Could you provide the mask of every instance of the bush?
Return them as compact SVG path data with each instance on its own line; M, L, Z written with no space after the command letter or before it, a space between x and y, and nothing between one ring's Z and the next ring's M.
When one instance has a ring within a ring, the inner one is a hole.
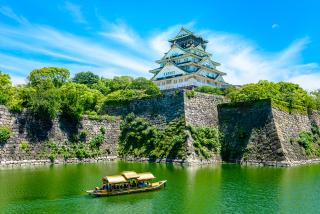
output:
M54 163L55 159L57 158L57 154L55 153L51 153L48 155L48 159L52 162L50 163Z
M21 141L19 145L19 148L24 151L28 151L29 147L29 145L28 141Z
M314 153L315 149L313 143L313 137L312 133L304 131L302 131L299 135L298 141L297 141L299 144L300 145L305 149L307 155L312 155Z
M198 92L210 94L219 95L224 95L223 91L220 88L208 86L203 86L195 88L195 91Z
M104 135L106 132L106 128L103 126L101 126L100 129L100 133Z
M189 99L194 97L195 96L195 92L192 90L187 90L186 93L186 95Z
M103 143L105 139L104 135L101 133L99 134L89 142L90 147L93 148L99 148Z
M122 156L128 155L132 155L138 157L165 158L179 158L183 159L186 155L185 142L186 144L187 135L185 132L185 125L183 120L179 119L172 121L163 129L159 129L152 125L146 120L143 118L136 117L133 113L129 113L124 119L120 127L121 131L119 139L119 154Z
M299 133L299 136L297 141L301 147L302 146L305 150L307 155L315 155L319 156L320 154L320 147L319 149L320 143L320 130L318 126L314 125L313 125L311 129L311 132L303 131Z
M218 129L205 127L203 128L195 128L190 126L188 127L191 133L192 139L193 137L194 142L193 144L195 148L195 152L200 156L203 156L204 158L208 158L212 156L213 153L219 153L221 148L221 141L220 139L221 137Z
M11 130L9 128L5 127L0 127L0 143L4 143L8 141L7 140L10 138L11 134Z

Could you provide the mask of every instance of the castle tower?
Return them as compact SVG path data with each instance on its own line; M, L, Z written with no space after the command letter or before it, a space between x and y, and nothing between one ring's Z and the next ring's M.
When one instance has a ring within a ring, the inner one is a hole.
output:
M215 68L221 64L211 60L211 54L206 52L206 45L208 41L186 29L182 27L179 33L174 38L169 40L171 44L171 48L161 59L156 61L160 65L158 68L148 71L155 75L151 79L159 86L160 90L167 90L179 88L191 88L203 86L209 86L222 88L228 85L223 78L224 73Z

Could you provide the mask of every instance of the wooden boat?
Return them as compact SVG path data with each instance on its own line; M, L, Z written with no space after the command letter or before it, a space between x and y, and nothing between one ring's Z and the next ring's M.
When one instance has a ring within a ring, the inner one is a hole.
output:
M160 189L166 185L166 180L155 182L150 182L155 178L153 174L149 172L143 173L137 173L133 171L126 171L121 173L121 175L105 176L103 179L102 177L103 185L100 189L97 186L95 190L90 190L86 191L89 195L96 196L110 196L117 195L134 193L151 191Z

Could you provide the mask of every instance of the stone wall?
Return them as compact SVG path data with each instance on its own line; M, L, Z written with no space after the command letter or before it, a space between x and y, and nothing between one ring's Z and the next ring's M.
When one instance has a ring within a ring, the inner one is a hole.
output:
M301 131L310 131L313 123L319 124L320 117L317 112L313 112L309 115L300 113L289 113L272 107L270 100L264 100L258 102L230 104L223 104L218 106L220 131L224 133L224 140L222 158L226 161L231 161L256 164L284 166L315 162L319 161L318 157L306 154L305 150L296 142Z
M222 96L213 95L201 93L196 92L194 96L192 97L187 97L185 94L184 101L184 109L186 124L198 127L218 127L219 123L218 122L218 112L217 108L218 104L225 103L227 102L227 99Z
M103 109L103 113L110 115L119 116L124 116L132 112L137 116L145 118L149 120L153 124L159 127L163 127L171 121L177 118L184 116L184 91L171 91L173 92L163 94L163 95L158 97L147 99L137 100L123 104L111 104L105 105Z
M183 90L170 91L163 94L162 96L149 99L139 100L134 101L121 105L105 105L103 112L110 115L120 116L124 116L131 112L133 112L136 116L145 118L153 124L160 128L165 127L170 121L183 117L187 125L198 127L205 127L218 128L218 116L217 105L227 101L224 97L213 95L195 92L194 96L188 97L186 92L189 90L181 89ZM209 163L221 161L220 155L215 156L209 160L202 160L195 152L193 145L193 140L190 133L188 133L188 138L186 143L187 151L187 163L204 162Z
M288 162L304 160L312 158L313 157L307 157L305 153L303 148L296 142L294 142L298 139L300 131L311 131L311 122L308 116L304 114L298 113L290 113L282 111L278 109L273 108L272 110L273 118L277 131L278 136L282 146L283 151Z
M261 101L263 102L243 103L238 103L236 106L232 104L225 104L219 105L219 124L220 130L224 135L223 139L222 158L226 161L236 162L239 161L279 161L277 162L285 161L285 157L281 147L280 141L279 141L276 128L273 119L270 101Z
M84 130L88 133L86 141L90 141L99 132L100 127L104 127L106 131L105 136L105 142L101 147L101 151L104 152L103 156L112 155L116 155L116 150L117 142L120 131L120 120L116 120L112 121L104 120L99 121L95 120L91 120L85 117L81 120L79 124L73 124L59 117L51 122L40 122L33 119L25 113L19 114L13 114L8 111L6 107L0 105L0 127L8 127L12 131L11 136L7 142L0 143L0 161L36 160L45 158L43 154L45 147L45 143L49 140L61 145L64 143L69 142L74 135ZM28 151L25 151L20 148L22 142L28 142Z

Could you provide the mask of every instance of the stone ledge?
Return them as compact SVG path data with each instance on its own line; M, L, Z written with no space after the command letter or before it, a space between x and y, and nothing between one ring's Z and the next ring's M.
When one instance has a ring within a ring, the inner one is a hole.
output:
M90 163L108 161L113 161L119 159L115 156L107 156L105 157L90 158L82 159L73 158L65 160L63 159L57 159L53 162L52 163L49 159L35 160L21 160L17 161L13 160L1 161L0 164L0 168L13 167L25 166L42 165L64 164L79 163Z

